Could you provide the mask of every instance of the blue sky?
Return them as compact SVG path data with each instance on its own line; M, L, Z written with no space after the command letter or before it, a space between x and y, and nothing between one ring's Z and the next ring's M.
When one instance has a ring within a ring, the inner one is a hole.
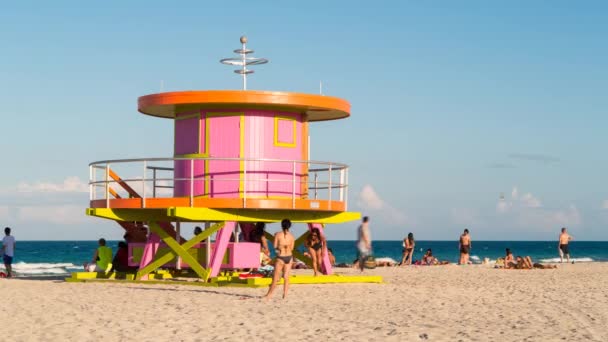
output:
M159 92L162 79L165 91L201 89L239 89L241 80L217 60L232 56L240 35L246 34L257 56L271 59L270 64L257 67L249 88L317 93L322 80L325 94L345 98L352 103L352 116L348 119L311 125L312 159L343 162L350 165L350 208L371 215L375 239L399 239L411 231L420 239L454 239L467 226L476 239L555 239L560 226L568 226L575 237L584 240L608 240L608 162L605 158L608 97L608 49L605 39L608 33L608 5L601 1L578 3L566 1L371 2L309 1L303 3L237 2L121 2L107 1L102 4L58 1L50 2L22 2L0 5L0 87L3 171L0 180L0 224L12 226L20 239L94 239L101 235L115 239L122 235L118 225L84 216L87 198L88 163L94 160L172 156L172 122L145 116L136 111L137 96ZM354 239L355 223L330 228L329 238Z

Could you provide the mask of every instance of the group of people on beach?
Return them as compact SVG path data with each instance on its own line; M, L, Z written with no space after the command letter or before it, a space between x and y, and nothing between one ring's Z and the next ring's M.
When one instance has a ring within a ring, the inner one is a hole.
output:
M513 258L509 248L506 248L506 255L502 260L506 268L516 269L547 268L556 268L553 266L544 266L537 263L533 263L529 256ZM470 252L472 248L472 243L469 230L465 228L459 239L459 265L470 264ZM412 263L415 245L414 235L410 232L403 240L403 244L402 259L400 265L411 265ZM559 237L558 249L560 257L560 262L564 263L564 258L570 263L570 259L569 242L574 238L567 233L567 228L563 227ZM432 256L432 250L428 248L422 259L414 263L420 265L432 265L447 264L450 262L444 261L440 261Z

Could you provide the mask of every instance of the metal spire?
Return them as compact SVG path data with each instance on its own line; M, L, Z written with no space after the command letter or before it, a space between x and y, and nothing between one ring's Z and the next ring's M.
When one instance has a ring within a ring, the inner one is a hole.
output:
M247 75L254 73L254 70L247 69L247 66L252 65L257 65L264 64L269 62L267 59L263 58L247 57L247 55L252 53L255 51L246 49L247 37L245 36L241 36L240 41L242 45L241 49L234 50L235 53L240 55L240 57L233 58L229 58L221 59L220 62L227 65L240 66L241 68L233 71L236 73L242 75L243 81L243 90L247 90Z

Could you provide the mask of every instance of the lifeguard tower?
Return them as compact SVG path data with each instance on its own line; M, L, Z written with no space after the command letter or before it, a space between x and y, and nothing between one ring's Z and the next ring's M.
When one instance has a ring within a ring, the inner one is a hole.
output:
M266 59L250 57L253 51L246 48L247 38L241 37L242 48L235 51L240 57L223 59L222 63L241 67L234 72L242 75L243 90L214 90L167 92L143 96L138 99L138 112L173 121L174 137L174 156L170 158L150 158L98 161L90 164L90 206L87 210L88 215L114 220L124 228L128 237L130 263L140 268L135 275L136 280L147 279L159 269L190 269L205 282L213 280L221 270L260 267L260 243L249 242L248 237L257 222L279 222L286 217L295 223L307 223L308 231L296 240L295 256L309 264L311 260L298 252L296 247L303 243L310 229L317 228L323 233L326 224L341 223L360 219L360 213L347 211L348 185L348 166L342 163L311 161L309 157L309 123L347 118L350 114L350 104L342 99L328 96L285 92L247 90L247 76L253 72L248 66L266 63ZM187 241L181 237L180 225L185 222L201 222L205 230ZM333 273L327 256L323 262L322 272L328 276ZM141 229L144 222L150 230ZM267 233L270 244L273 237Z

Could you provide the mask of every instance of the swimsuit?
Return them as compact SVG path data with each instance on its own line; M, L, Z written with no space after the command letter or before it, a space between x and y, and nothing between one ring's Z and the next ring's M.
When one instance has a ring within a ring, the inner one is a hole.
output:
M289 264L292 260L292 256L291 255L289 256L277 256L278 259L282 260L285 264Z
M569 254L569 245L567 244L560 244L559 247L561 251L565 254Z
M318 242L314 244L313 243L312 248L316 251L317 251L322 248L322 243Z
M469 254L470 249L470 245L461 245L460 252L464 254Z

